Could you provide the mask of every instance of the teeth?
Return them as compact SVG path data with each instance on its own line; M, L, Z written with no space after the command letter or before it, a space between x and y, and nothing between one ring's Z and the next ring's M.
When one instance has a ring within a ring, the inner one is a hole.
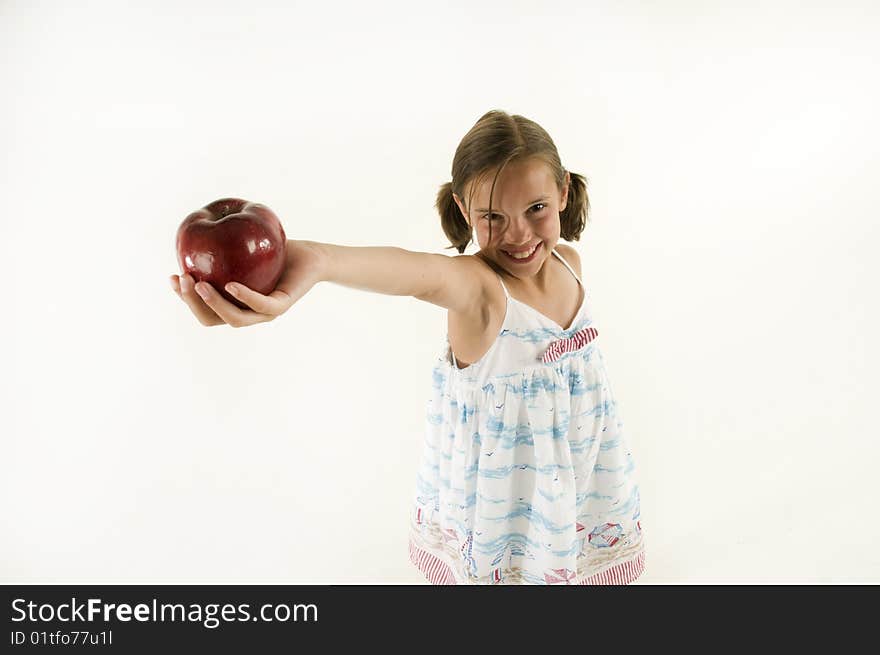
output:
M533 254L538 244L536 244L531 250L525 253L518 254L508 253L511 257L518 259L523 259L527 258Z

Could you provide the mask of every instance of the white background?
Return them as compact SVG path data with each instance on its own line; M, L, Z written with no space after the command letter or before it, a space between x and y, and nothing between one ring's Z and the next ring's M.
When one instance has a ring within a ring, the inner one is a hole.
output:
M176 227L188 213L222 196L238 196L266 204L279 214L290 237L349 245L385 245L450 254L433 203L460 139L483 113L495 107L534 119L553 135L565 167L588 178L593 220L576 244L640 485L648 567L637 583L880 583L877 513L877 328L878 32L880 12L874 2L368 2L34 2L0 1L0 159L2 309L0 583L426 583L408 559L406 533L433 363L446 335L446 312L430 304L321 283L279 320L247 329L203 328L169 287Z

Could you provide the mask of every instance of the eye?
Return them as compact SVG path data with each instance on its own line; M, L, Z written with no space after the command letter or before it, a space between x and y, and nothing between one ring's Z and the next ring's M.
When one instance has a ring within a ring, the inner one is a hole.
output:
M538 203L530 207L530 211L536 214L544 210L547 205L543 203ZM490 214L484 214L482 218L492 221L496 221L502 219L503 217L497 214L494 213Z

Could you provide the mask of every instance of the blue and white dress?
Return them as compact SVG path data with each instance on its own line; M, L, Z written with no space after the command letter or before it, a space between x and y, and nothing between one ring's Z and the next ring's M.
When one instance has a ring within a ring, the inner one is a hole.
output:
M634 461L628 448L597 339L598 331L591 316L586 288L567 262L553 251L583 288L583 301L570 327L565 329L533 308L511 297L499 276L507 301L506 314L494 344L479 361L460 370L447 340L433 369L423 458L418 472L410 523L409 551L411 560L433 584L629 584L644 571L645 542L640 521L640 500Z

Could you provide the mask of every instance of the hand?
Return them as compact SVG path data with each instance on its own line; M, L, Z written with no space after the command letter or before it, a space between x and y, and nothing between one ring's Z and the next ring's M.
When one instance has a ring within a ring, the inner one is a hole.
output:
M201 282L194 284L194 280L190 274L170 276L171 287L186 304L202 325L209 326L227 324L235 328L271 321L285 312L312 288L322 277L322 258L319 251L308 241L287 240L285 250L285 269L274 290L268 295L261 294L238 283L228 283L225 290L252 309L248 310L241 309L221 296L209 283Z

